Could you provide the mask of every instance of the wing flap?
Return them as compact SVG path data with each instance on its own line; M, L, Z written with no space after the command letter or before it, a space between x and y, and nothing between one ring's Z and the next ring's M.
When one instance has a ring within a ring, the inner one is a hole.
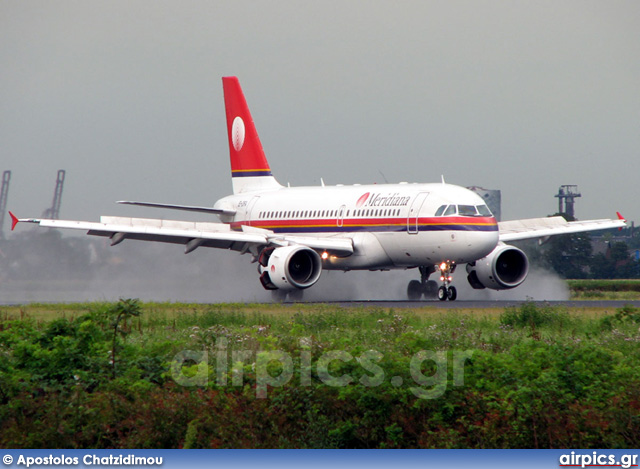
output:
M499 222L499 237L500 241L505 242L515 241L527 239L538 238L555 235L576 233L626 227L626 221L621 218L616 220L610 219L590 220L569 222L560 216L553 217L527 219Z
M269 240L262 234L231 231L229 225L219 223L197 222L121 217L108 217L102 216L100 223L92 222L42 219L38 220L21 220L34 222L44 227L86 230L88 235L111 237L116 234L123 234L123 239L131 239L179 244L186 244L194 239L203 239L201 246L233 249L234 245L248 243L260 245L266 245Z

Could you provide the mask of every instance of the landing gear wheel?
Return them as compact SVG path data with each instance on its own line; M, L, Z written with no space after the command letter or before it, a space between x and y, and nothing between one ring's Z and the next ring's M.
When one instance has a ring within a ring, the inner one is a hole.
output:
M436 298L437 296L438 289L438 285L436 281L430 280L428 281L427 281L424 287L424 292L425 298Z
M408 285L407 290L407 296L409 300L416 301L420 300L422 296L423 292L423 288L421 282L417 280L411 280Z
M457 296L457 290L454 286L450 286L452 287L449 287L447 292L447 296L450 301L452 301L456 300Z
M438 289L438 291L437 296L440 301L446 301L448 296L448 292L446 287L444 286L440 286Z

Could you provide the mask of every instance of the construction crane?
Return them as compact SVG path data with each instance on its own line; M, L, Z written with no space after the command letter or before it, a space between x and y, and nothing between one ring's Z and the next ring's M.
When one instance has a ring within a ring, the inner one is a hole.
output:
M4 218L6 210L7 201L8 195L9 185L11 177L11 171L8 170L3 172L2 183L0 190L0 239L4 237L3 228Z
M56 184L53 197L52 206L43 212L43 218L55 219L59 219L59 215L62 195L66 171L64 170L59 170L57 174Z

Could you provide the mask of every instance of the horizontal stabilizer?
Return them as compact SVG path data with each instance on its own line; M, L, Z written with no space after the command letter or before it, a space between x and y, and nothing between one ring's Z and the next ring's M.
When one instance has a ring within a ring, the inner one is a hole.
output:
M140 206L155 208L169 209L176 210L196 212L217 214L220 215L234 215L237 211L230 209L218 209L210 207L193 206L170 204L144 202L126 201L119 201L116 203L122 204Z

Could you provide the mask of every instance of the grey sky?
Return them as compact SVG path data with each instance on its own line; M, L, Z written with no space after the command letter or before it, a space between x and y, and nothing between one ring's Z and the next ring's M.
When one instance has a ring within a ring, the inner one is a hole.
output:
M104 1L1 1L0 6L0 169L14 171L8 206L20 216L38 216L50 204L57 169L68 170L61 212L63 218L96 220L101 213L162 217L161 211L113 205L115 200L126 199L189 204L210 204L231 191L221 76L239 76L274 173L281 183L296 185L318 184L321 176L328 184L382 182L381 171L389 181L434 182L443 174L448 182L503 190L503 219L543 216L554 212L558 202L553 196L561 184L577 184L583 196L576 205L579 219L612 217L618 209L630 220L639 220L640 106L640 1L312 1ZM181 213L165 212L165 217L180 217Z

